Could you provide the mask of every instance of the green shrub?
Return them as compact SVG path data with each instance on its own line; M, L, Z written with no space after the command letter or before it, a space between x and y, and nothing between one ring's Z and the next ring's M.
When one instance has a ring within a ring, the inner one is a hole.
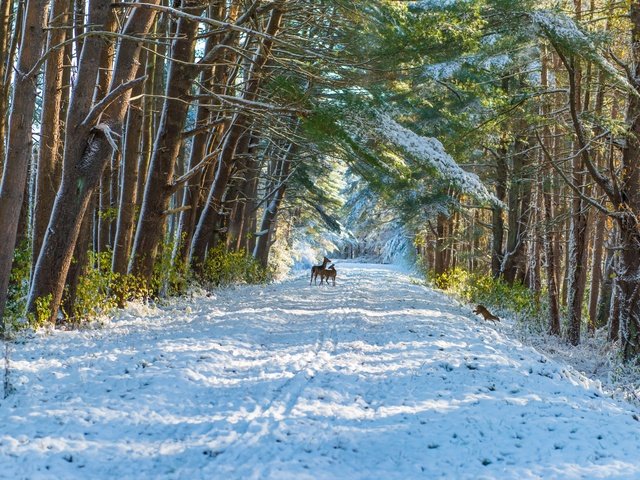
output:
M111 269L112 259L112 252L108 250L103 252L89 252L88 268L85 274L80 277L77 287L75 301L69 312L64 312L67 321L77 324L95 317L109 313L117 307L122 309L127 301L148 298L150 293L144 280L131 274L114 273Z
M132 274L121 274L112 272L111 275L110 290L118 308L124 308L127 301L140 300L145 299L150 297L150 292L144 280L143 279Z
M435 286L455 296L468 303L477 303L516 313L522 318L537 319L542 317L545 306L541 303L538 295L527 287L518 283L510 285L501 279L497 279L489 275L469 272L459 267L432 278Z
M117 306L117 301L111 294L111 285L113 275L111 271L111 251L103 252L89 252L88 267L86 273L79 278L76 293L75 301L71 308L71 312L65 312L65 318L73 323L79 323L102 314L106 314L112 310Z
M173 255L174 251L178 251L184 239L179 242L170 242L163 245L154 265L154 270L150 287L149 285L150 293L163 297L179 295L185 292L190 278L190 272L188 263L180 260L176 261Z
M11 277L9 277L9 289L7 293L7 302L4 313L6 324L18 327L22 325L17 321L24 316L24 312L27 306L27 297L29 294L29 276L31 273L31 244L28 240L23 240L16 249L13 255L13 262L11 268Z
M226 286L239 283L247 283L252 284L269 282L273 276L272 269L262 267L259 262L242 250L235 252L227 252L224 246L220 246L210 249L201 270L201 280L206 284L213 286Z
M26 303L29 291L29 285L32 254L32 248L29 241L23 239L15 250L7 293L7 300L4 313L3 326L2 330L11 331L31 326L28 318L25 324L24 317L24 313L26 309Z
M43 327L48 323L51 316L51 302L53 298L52 294L45 295L47 296L40 297L35 300L35 313L29 314L27 317L27 326L31 327L35 329Z

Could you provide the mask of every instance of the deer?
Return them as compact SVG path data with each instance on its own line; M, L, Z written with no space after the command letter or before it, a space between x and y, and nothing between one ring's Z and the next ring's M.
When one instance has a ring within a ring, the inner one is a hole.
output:
M332 260L328 259L325 255L325 257L323 257L323 261L322 265L314 266L313 265L311 269L311 273L310 286L315 279L317 285L317 278L320 273L320 272L324 271L326 267L331 261Z
M337 272L335 268L335 264L327 268L320 271L321 283L320 282L321 286L323 282L325 279L328 286L328 283L329 279L333 279L333 286L335 286L335 284L336 276Z
M498 317L494 315L483 305L477 305L477 306L473 311L474 314L478 314L483 316L486 322L487 321L492 321L495 323L500 321L499 317Z

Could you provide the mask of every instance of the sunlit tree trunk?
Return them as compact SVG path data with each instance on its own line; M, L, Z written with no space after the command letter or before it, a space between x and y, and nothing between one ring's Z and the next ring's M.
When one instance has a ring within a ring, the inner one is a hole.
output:
M274 183L275 191L267 193L272 193L272 197L267 203L265 207L261 224L256 240L256 244L253 253L254 258L258 260L263 267L268 266L269 251L274 239L274 233L276 225L276 220L280 206L284 198L288 184L285 180L289 173L291 165L291 156L295 155L297 150L296 146L291 145L288 150L279 161L276 170L277 175L274 176Z
M126 36L119 45L110 90L106 97L115 99L111 103L94 105L93 101L101 54L105 46L103 40L95 35L86 37L78 63L79 67L68 114L62 180L40 254L35 268L28 300L28 311L34 311L37 299L51 295L50 310L50 320L55 320L62 296L65 281L82 221L92 195L113 152L115 144L115 136L120 134L136 72L142 43L133 37L148 33L156 13L148 8L135 8L132 12L123 29ZM110 1L105 0L92 0L89 4L89 25L99 29L104 28L109 16ZM150 0L145 3L153 3L157 0Z
M142 130L144 118L142 107L142 99L130 102L125 131L125 139L121 164L121 184L117 222L113 253L112 266L113 271L120 274L125 274L127 270L128 260L131 249L135 220L137 197L138 176L140 160L142 154L141 147ZM143 86L139 83L132 92L133 97L139 97L143 91ZM145 70L145 60L139 68L137 76L141 76ZM145 51L141 55L146 59Z
M192 83L200 70L193 64L194 60L198 22L179 17L174 40L172 41L171 54L172 61L169 66L166 93L159 126L157 130L148 172L141 209L136 231L129 267L130 272L143 278L149 283L151 279L158 249L163 239L167 213L171 196L175 192L172 185L176 163L182 142L182 133L187 119ZM204 8L198 0L183 3L183 10L193 14L200 14Z
M224 143L221 148L216 174L194 236L191 251L191 265L197 271L203 263L213 235L219 226L222 216L222 210L223 201L235 163L235 153L237 149L243 151L245 142L248 147L250 139L249 125L250 121L246 111L240 111L235 113ZM284 12L278 8L274 8L271 12L265 31L266 37L259 46L251 62L243 95L244 100L250 102L256 99L261 80L261 73L270 56L274 38L280 30Z
M32 152L32 128L37 90L37 63L41 56L45 39L44 27L46 20L47 0L29 0L26 5L23 30L23 36L14 75L14 87L7 142L6 156L0 188L0 317L2 319L7 298L8 286L18 230L18 222L23 201L28 170Z
M47 46L48 54L45 66L40 135L40 145L37 171L33 235L33 264L37 258L48 223L51 210L60 181L61 163L59 156L61 148L62 119L60 115L64 91L63 86L65 49L60 45L65 41L69 17L68 0L54 0L49 17L49 26Z

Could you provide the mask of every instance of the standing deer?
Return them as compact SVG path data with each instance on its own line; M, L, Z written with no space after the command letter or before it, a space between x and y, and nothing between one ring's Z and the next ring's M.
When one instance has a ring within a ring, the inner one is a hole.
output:
M335 284L336 276L337 272L335 268L335 264L327 268L320 271L321 283L322 286L323 281L326 280L326 284L328 284L329 279L333 279L333 286L335 286Z
M317 278L320 273L321 272L325 270L327 264L331 262L331 260L326 257L323 257L323 261L322 265L314 266L313 265L311 269L311 273L310 286L315 279L317 285Z

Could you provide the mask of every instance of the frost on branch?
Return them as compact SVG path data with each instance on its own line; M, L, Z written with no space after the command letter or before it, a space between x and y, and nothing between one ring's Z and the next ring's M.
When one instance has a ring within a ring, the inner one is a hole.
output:
M441 142L434 138L424 137L417 134L401 125L386 114L379 113L377 117L378 122L376 129L388 142L399 147L405 152L413 157L424 162L438 172L442 178L451 182L464 192L483 202L497 203L498 201L486 188L477 175L463 170L445 150Z
M543 9L533 12L530 16L536 33L547 38L558 47L579 55L595 63L606 72L624 89L637 96L638 92L625 76L600 53L597 47L585 31L581 30L577 23L568 16L558 12Z
M417 10L442 10L470 3L470 0L418 0L411 3L410 8Z

